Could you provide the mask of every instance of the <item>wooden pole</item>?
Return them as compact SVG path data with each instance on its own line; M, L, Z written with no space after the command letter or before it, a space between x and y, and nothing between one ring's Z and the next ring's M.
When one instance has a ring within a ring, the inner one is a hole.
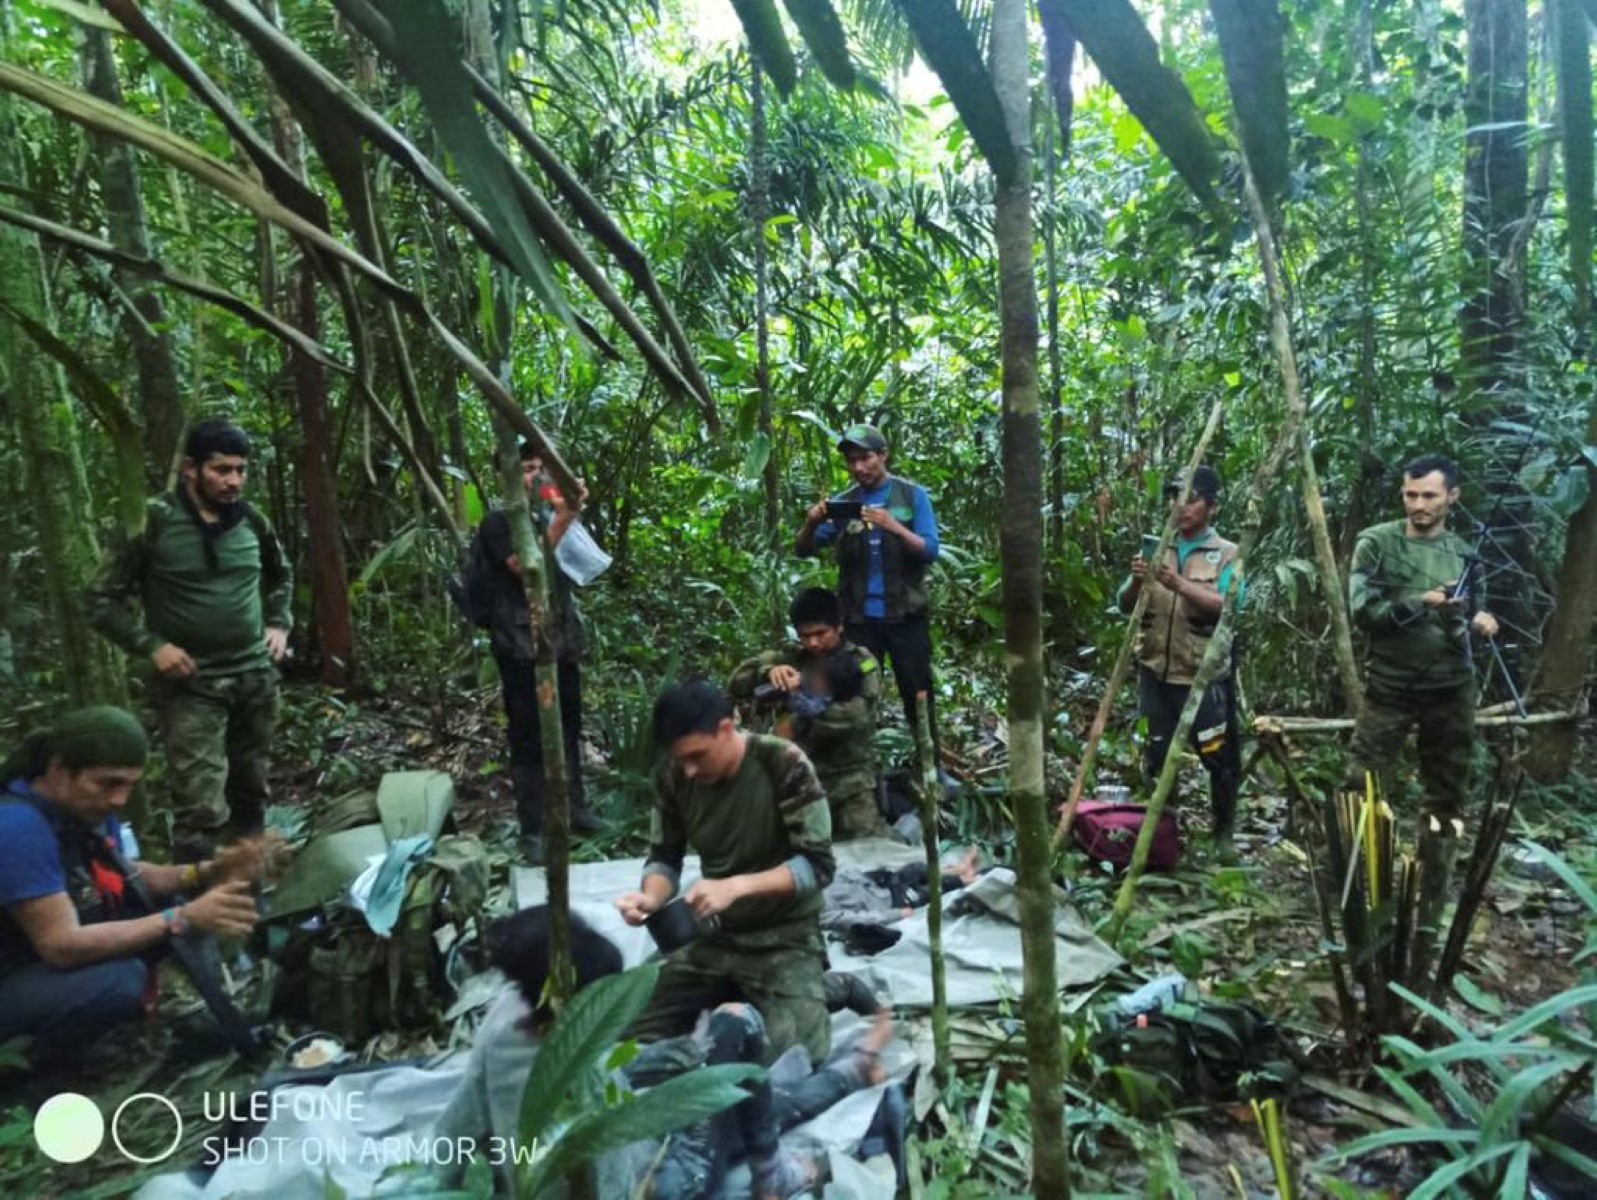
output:
M1085 784L1096 764L1097 750L1113 708L1114 700L1125 680L1143 613L1147 604L1148 590L1143 588L1126 622L1126 631L1107 685L1087 736L1081 761L1074 777L1068 799L1057 824L1051 850L1056 854L1068 837ZM1193 470L1201 463L1224 410L1224 396L1214 402L1203 430L1188 462L1185 479L1190 480ZM1173 511L1167 515L1155 561L1161 561L1173 540L1175 532L1175 518Z
M921 691L915 697L916 719L915 733L921 775L920 804L927 869L927 923L932 991L931 1009L934 1055L934 1080L940 1090L952 1080L952 1069L945 961L942 938L941 859L939 841L939 799L942 789L934 743L930 734L928 693Z

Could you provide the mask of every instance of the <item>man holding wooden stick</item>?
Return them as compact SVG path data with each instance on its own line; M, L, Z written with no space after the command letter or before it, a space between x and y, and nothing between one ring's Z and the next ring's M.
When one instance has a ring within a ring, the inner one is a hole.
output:
M1144 586L1149 589L1135 651L1139 664L1139 712L1149 721L1143 769L1150 780L1158 777L1186 699L1222 611L1224 596L1237 560L1238 546L1216 534L1211 523L1219 504L1221 480L1214 468L1201 464L1193 470L1189 488L1179 479L1166 484L1165 497L1175 507L1176 537L1163 562L1153 565L1140 553L1132 559L1131 572L1118 597L1122 611L1131 612ZM1241 770L1232 664L1229 660L1206 690L1193 727L1193 744L1209 776L1215 847L1222 861L1234 860L1233 831Z

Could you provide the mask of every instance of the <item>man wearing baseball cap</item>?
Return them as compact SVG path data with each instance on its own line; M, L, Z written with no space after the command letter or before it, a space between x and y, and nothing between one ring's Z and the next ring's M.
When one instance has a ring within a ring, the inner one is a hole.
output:
M888 472L889 445L880 430L868 424L849 426L837 444L855 484L838 495L811 506L795 541L799 557L809 557L828 546L835 546L838 569L837 593L842 603L846 640L869 649L881 663L889 663L911 727L915 725L915 696L923 690L927 695L932 738L936 738L930 639L927 615L926 569L939 555L938 531L933 509L924 487Z
M1192 684L1219 619L1238 556L1238 546L1220 537L1210 525L1219 501L1222 480L1213 468L1203 464L1193 470L1189 492L1180 478L1165 484L1164 496L1173 506L1177 525L1175 541L1156 568L1139 554L1132 559L1130 575L1118 594L1121 611L1131 612L1144 585L1149 590L1135 649L1139 665L1139 713L1148 719L1143 769L1150 780L1158 776ZM1235 859L1232 837L1241 768L1232 662L1228 650L1225 664L1206 690L1192 728L1191 741L1209 775L1215 846L1223 862Z

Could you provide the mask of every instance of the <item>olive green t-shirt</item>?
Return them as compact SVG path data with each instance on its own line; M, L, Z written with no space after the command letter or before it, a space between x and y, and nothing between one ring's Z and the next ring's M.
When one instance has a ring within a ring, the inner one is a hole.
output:
M1468 606L1443 609L1428 608L1422 594L1462 579L1467 564L1468 542L1449 530L1433 538L1408 537L1404 520L1369 527L1359 534L1349 569L1349 604L1353 622L1368 635L1367 680L1369 690L1376 696L1455 688L1472 680L1467 612L1484 608L1484 597L1476 593Z
M720 928L727 933L780 931L794 924L814 922L821 909L821 892L835 874L830 811L812 766L798 745L760 734L745 734L747 742L742 764L731 778L713 783L687 779L679 767L670 763L656 776L656 801L652 816L651 846L644 874L659 873L677 883L688 847L699 854L702 876L711 880L764 871L786 863L793 869L797 890L792 896L740 899L721 915Z

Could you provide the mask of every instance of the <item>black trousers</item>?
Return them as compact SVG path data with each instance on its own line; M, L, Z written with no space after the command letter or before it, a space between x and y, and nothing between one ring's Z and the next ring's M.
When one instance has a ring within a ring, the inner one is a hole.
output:
M916 695L922 691L926 692L929 725L933 743L937 744L934 683L931 661L932 646L926 614L917 614L895 622L869 618L847 623L845 633L848 640L869 650L883 666L890 666L904 709L907 721L912 731L916 726Z
M503 687L503 700L507 717L509 749L518 820L523 834L535 834L543 832L543 754L534 665L531 661L495 654ZM569 805L573 813L585 807L580 748L582 725L581 672L577 662L558 661L557 671L563 739L566 759Z
M1240 739L1233 682L1228 678L1212 682L1205 691L1189 735L1189 744L1195 749L1209 777L1211 804L1216 832L1229 832L1233 826L1241 772ZM1162 681L1147 667L1139 670L1139 710L1148 720L1148 738L1144 752L1144 771L1151 785L1161 771L1176 726L1190 690L1190 685Z

